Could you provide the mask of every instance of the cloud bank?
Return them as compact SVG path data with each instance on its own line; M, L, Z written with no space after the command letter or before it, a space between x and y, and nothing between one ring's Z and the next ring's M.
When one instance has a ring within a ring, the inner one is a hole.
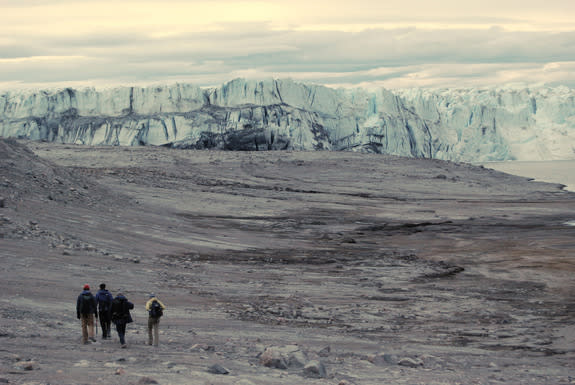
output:
M575 2L549 0L543 4L538 1L488 0L472 5L449 0L431 2L414 0L381 2L362 0L347 2L337 0L312 2L275 0L267 1L125 1L119 2L23 0L19 2L0 0L0 88L172 83L191 82L204 86L219 84L236 77L255 78L272 77L293 79L334 86L435 87L477 87L515 84L575 87L575 28L569 20L575 20Z

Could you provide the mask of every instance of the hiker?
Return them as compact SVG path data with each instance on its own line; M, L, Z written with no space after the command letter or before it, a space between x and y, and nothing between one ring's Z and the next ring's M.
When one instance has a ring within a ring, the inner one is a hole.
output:
M89 341L95 342L94 333L94 317L98 318L96 301L90 290L90 286L85 283L82 293L78 296L76 309L77 311L77 318L81 320L82 336L82 340L83 344L89 344Z
M111 316L112 322L116 325L116 329L119 337L122 349L127 347L125 340L126 325L129 323L134 322L130 314L129 310L133 309L134 305L121 293L119 293L112 302L111 311Z
M106 288L106 284L102 283L98 292L95 297L97 303L98 309L98 313L101 327L102 331L102 339L107 339L111 338L111 306L113 299L112 295Z
M148 323L148 344L151 345L158 346L159 342L159 326L160 318L163 314L165 307L163 303L152 293L150 295L145 307L149 314Z

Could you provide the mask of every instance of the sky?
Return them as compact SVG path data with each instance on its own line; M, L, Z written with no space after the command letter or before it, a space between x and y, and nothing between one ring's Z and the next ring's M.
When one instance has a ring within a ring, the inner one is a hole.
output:
M388 88L443 87L565 86L575 88L575 0L569 0L300 0L161 0L0 0L0 89L193 83L202 86L214 86L236 78L257 79L284 78L336 87L384 87Z

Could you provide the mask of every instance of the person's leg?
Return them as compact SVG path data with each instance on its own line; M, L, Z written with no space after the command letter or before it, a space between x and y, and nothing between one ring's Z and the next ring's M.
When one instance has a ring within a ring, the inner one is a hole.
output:
M80 322L81 320L82 338L82 343L87 344L88 342L88 333L87 318L85 315L81 315Z
M153 334L154 321L152 317L149 317L148 320L148 344L151 345L152 345L153 341Z
M99 312L99 321L101 326L102 334L102 339L106 339L107 335L106 320L106 312Z
M106 313L106 323L107 337L108 339L111 338L111 315L108 313Z
M161 319L157 318L154 323L154 346L158 346L159 344L159 324L160 320Z
M120 343L123 343L123 336L121 326L121 322L119 321L114 321L115 325L118 336L120 340Z
M86 316L87 318L88 332L90 340L95 341L94 334L94 315L92 314L90 314Z
M103 313L100 311L98 311L98 322L100 322L100 327L102 330L102 338L103 340L106 339L106 320L104 320L104 313Z
M122 321L117 323L117 328L121 344L124 345L126 344L125 339L126 322Z

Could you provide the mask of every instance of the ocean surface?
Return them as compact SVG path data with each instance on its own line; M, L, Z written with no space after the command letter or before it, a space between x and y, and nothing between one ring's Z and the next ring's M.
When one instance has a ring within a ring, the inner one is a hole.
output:
M532 178L538 181L557 183L565 185L567 190L575 192L575 160L562 160L560 161L518 161L496 162L491 162L483 163L484 167L493 169L511 174Z

